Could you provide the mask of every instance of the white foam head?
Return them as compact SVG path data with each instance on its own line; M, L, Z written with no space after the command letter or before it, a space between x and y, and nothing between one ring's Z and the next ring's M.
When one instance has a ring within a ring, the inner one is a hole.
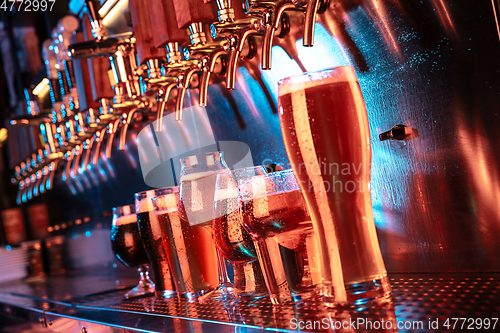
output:
M137 216L134 214L130 214L132 215L128 215L122 216L116 219L117 220L113 223L116 225L123 225L133 223L137 223Z
M219 200L233 199L237 199L238 197L238 191L237 187L233 187L229 188L217 189L214 196L214 200L220 201Z
M314 72L310 72L295 76L283 79L278 82L278 95L281 96L320 85L344 82L358 82L353 66L340 66L335 68Z
M136 198L136 213L141 213L154 211L154 207L152 201L152 199L155 195L155 191L153 190L143 192L139 193L140 198Z
M202 178L210 176L214 176L214 174L220 173L226 171L224 170L218 170L214 171L211 171L201 172L189 174L186 175L181 177L181 182L184 181L193 181Z

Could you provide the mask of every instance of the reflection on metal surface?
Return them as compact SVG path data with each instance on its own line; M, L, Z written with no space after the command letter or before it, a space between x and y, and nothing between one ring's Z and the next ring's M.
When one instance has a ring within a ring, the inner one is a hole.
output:
M231 302L213 301L206 303L192 303L176 298L160 298L152 297L124 300L124 285L134 285L135 275L126 278L115 272L100 269L99 271L88 271L78 274L69 274L0 285L0 315L23 319L33 323L44 324L55 332L80 332L83 326L90 332L128 332L132 331L151 332L261 332L270 331L295 332L336 332L441 332L450 330L444 326L446 319L464 317L464 312L474 318L474 328L479 329L477 318L481 318L481 328L487 330L485 318L498 318L500 314L500 274L414 274L410 276L406 274L392 275L390 281L393 288L393 297L389 302L372 304L368 307L356 306L339 309L327 309L320 303L311 302L306 304L287 304L274 308L268 299L264 298L254 302L242 301ZM493 331L493 319L489 319L489 331ZM116 278L121 287L116 290ZM344 323L355 323L340 327Z

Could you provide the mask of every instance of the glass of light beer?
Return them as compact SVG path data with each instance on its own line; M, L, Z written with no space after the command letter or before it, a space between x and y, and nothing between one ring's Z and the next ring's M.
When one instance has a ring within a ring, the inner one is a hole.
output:
M127 267L137 269L140 275L140 280L137 286L132 289L125 294L125 298L137 297L155 293L155 284L150 280L148 270L149 260L144 248L139 232L137 222L137 218L134 212L134 205L127 205L113 208L113 214L111 234L111 245L116 257Z
M319 294L321 285L321 276L318 267L318 255L311 221L303 195L292 170L286 170L242 179L238 182L240 202L244 225L251 235L261 264L269 294L273 304L310 300Z
M178 296L193 301L206 292L218 286L218 280L216 252L213 242L209 233L201 226L191 226L187 220L181 219L178 211L179 193L178 187L169 187L167 188L159 189L155 191L155 196L152 200L156 215L161 228L163 243L168 260Z
M336 303L354 302L360 303L375 299L389 298L390 286L379 246L373 217L370 190L371 147L367 113L359 84L353 68L349 66L343 66L317 72L311 72L281 80L278 85L280 125L288 157L303 192L311 215L321 254L321 263L320 267L323 279L323 294L327 302Z
M209 152L189 156L180 159L181 167L179 193L179 210L180 218L188 223L192 226L204 227L207 232L212 235L215 187L217 176L220 172L230 171L225 161L223 152ZM214 268L218 271L219 283L216 289L199 298L200 302L205 302L209 300L218 300L223 299L227 300L234 297L233 287L227 273L225 259L217 249L217 262Z
M153 208L152 199L155 195L155 190L140 192L135 194L135 208L140 235L150 262L153 273L156 286L155 295L158 297L170 297L176 295L168 260L165 250L160 225Z

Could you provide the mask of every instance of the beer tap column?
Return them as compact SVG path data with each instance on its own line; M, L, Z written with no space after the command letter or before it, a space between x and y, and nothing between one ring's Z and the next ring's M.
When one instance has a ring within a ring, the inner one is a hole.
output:
M234 19L232 13L229 9L231 5L231 1L218 1L217 4L219 8L218 14L219 18L219 22L213 23L210 28L212 38L219 40L224 38L230 41L230 46L226 77L226 88L230 90L234 90L237 64L239 58L246 47L250 52L250 57L252 57L254 42L249 42L255 35L260 36L264 34L264 22L262 18L251 16L247 16Z
M206 36L203 30L203 23L212 23L215 19L211 5L198 0L172 0L178 29L184 29L188 27L191 46L202 45L206 44ZM185 69L181 70L178 75L178 93L176 107L176 120L182 120L182 115L183 101L186 89L188 88L192 76L197 72L202 71L203 63L207 60L202 58L201 59L185 60Z
M126 100L123 93L126 89L123 85L116 89L111 86L108 73L110 65L109 57L113 55L118 49L120 41L114 38L108 38L104 39L106 32L100 22L100 18L98 13L99 7L99 2L87 1L89 17L85 13L82 20L83 30L83 36L77 35L76 42L68 47L69 53L71 57L80 70L74 74L77 81L83 88L81 103L81 110L87 109L100 110L100 115L95 120L96 125L91 133L94 137L95 148L93 152L92 164L97 164L100 154L100 148L107 131L109 133L106 154L107 159L111 156L111 147L116 129L115 122L120 121L120 116L113 113L110 101L115 97L115 102L122 103ZM81 128L87 128L84 121L85 115L79 118L82 123ZM83 147L79 147L79 151L83 151ZM133 95L132 89L129 89L131 95ZM84 169L88 166L84 163ZM91 154L89 149L87 154ZM118 91L117 95L114 91Z
M60 81L62 81L65 90L69 100L69 105L72 110L76 110L79 109L79 105L77 88L75 82L73 66L72 61L68 54L68 48L70 43L70 39L78 28L79 24L77 19L73 16L67 15L58 21L58 23L55 29L53 37L57 48L57 54L59 58L61 67L59 73L61 73Z
M157 89L157 111L156 132L162 131L162 120L164 111L172 91L177 86L178 78L178 74L183 68L182 54L180 48L189 43L187 29L179 28L177 24L174 7L172 0L151 0L147 2L149 12L150 26L155 28L155 32L153 36L154 47L158 49L165 47L167 63L164 67L166 72L160 77L154 77L150 76L148 79L148 86L152 89Z

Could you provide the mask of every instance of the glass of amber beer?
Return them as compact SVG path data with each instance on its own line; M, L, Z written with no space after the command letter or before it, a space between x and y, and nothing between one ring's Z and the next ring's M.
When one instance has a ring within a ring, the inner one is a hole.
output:
M169 262L177 293L180 298L186 298L193 302L206 292L214 288L218 285L218 276L216 266L216 251L209 233L201 226L191 226L187 220L181 219L178 211L179 193L178 187L169 187L155 190L155 197L152 199L156 214L161 230L164 248Z
M242 179L238 182L241 211L242 209L244 227L248 230L252 237L261 264L269 294L273 304L278 304L311 299L319 293L318 288L321 284L321 276L318 267L317 251L312 224L303 195L292 170L286 170Z
M378 241L373 217L370 190L371 147L367 113L359 84L353 68L349 66L343 66L317 72L312 72L281 80L278 85L280 125L288 157L299 182L310 212L317 237L321 256L321 263L320 267L323 280L323 295L328 303L360 303L375 299L384 299L390 296L390 288Z
M148 271L149 261L140 236L135 212L133 204L113 208L113 216L111 234L111 241L112 249L118 259L127 267L137 269L140 275L140 280L138 285L125 294L125 298L130 298L155 293L155 284L150 280Z

